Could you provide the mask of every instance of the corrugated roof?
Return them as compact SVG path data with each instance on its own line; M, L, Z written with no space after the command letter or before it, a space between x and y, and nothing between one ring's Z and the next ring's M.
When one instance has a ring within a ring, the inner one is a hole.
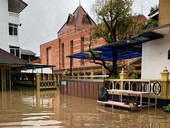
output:
M163 38L163 35L157 33L151 32L147 32L138 36L128 39L127 39L120 41L107 44L101 46L93 49L93 51L97 52L99 57L106 61L113 61L113 52L116 51L118 56L117 55L117 60L121 60L133 58L142 56L142 43L149 41L154 40L161 38ZM89 55L90 51L86 51L82 53L79 53L72 55L66 57L72 58L87 59L91 59ZM93 58L97 60L99 58Z
M26 50L22 49L21 52L22 55L28 55L35 56L36 54L30 50Z
M26 61L19 58L11 54L0 48L0 63L20 63L18 64L28 63Z

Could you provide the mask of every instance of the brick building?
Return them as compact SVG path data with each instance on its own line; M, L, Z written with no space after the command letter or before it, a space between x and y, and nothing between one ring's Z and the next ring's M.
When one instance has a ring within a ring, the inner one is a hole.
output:
M62 73L66 71L69 73L70 67L70 58L65 57L67 56L78 53L88 50L88 45L91 29L89 29L95 25L95 23L92 19L82 7L83 6L79 6L73 13L74 14L69 14L66 22L65 23L58 32L58 38L54 40L41 45L40 48L40 54L41 64L53 65L57 66L54 69L55 74L59 79L59 77ZM91 63L87 60L75 59L73 59L73 66L72 64L73 70L72 74L76 76L83 75L87 75L92 74L90 75L99 74L107 74L107 71L101 66ZM92 47L97 47L106 43L104 39L98 39L94 46ZM146 18L143 16L140 18L146 22ZM83 45L83 44L87 44L87 45Z
M40 53L41 63L44 64L48 64L57 66L53 69L57 75L62 74L66 69L69 73L70 65L70 59L66 57L66 56L74 54L88 50L88 45L84 45L83 46L83 42L88 44L89 40L90 32L90 27L94 27L95 23L92 19L87 13L80 5L73 13L74 14L69 14L66 22L61 28L58 32L58 38L55 40L46 43L41 45L40 48ZM102 67L89 62L88 60L73 59L73 71L76 75L85 73L83 72L85 69L87 74L91 72L88 70L95 69L101 69ZM94 45L97 46L101 45L105 43L105 41L101 39Z

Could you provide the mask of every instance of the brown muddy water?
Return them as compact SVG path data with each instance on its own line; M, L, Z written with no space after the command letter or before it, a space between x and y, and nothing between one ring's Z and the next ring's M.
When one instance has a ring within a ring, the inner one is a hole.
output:
M82 128L86 127L91 128L170 128L170 113L166 113L161 109L150 108L141 110L142 111L131 112L127 110L117 109L113 109L110 107L105 107L97 105L95 99L90 99L70 96L62 95L60 94L59 90L42 91L37 93L36 91L29 88L22 88L18 87L11 91L0 92L0 128L58 128L62 127L71 128Z

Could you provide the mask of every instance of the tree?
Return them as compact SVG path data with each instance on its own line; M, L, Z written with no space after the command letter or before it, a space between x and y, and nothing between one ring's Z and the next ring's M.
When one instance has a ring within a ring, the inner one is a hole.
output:
M153 28L158 26L158 21L151 19L149 19L146 24L143 24L142 28L144 29L148 29Z
M116 70L117 56L117 52L115 51L112 52L113 56L113 59L112 65L111 69L110 67L106 65L106 61L103 60L101 56L100 58L96 52L92 50L92 44L96 38L103 38L106 42L107 43L112 43L121 40L130 38L137 34L141 33L142 32L141 25L137 17L133 17L131 13L132 0L96 0L94 5L93 6L93 10L95 13L97 17L98 24L93 28L93 33L90 38L90 44L89 46L90 56L92 60L92 62L103 66L104 68L110 72L110 75L114 74L116 77L117 73Z
M158 25L158 19L149 19L146 24L143 24L143 29L147 29L157 27ZM154 6L156 7L151 7L150 12L151 13L152 13L157 10L158 12L159 6L159 5Z

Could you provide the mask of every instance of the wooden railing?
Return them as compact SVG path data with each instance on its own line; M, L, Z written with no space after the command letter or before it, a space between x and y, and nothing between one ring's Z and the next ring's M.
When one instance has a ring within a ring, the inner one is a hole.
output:
M56 88L56 81L54 80L41 80L40 83L40 89L47 89L52 88Z
M151 97L155 97L156 94L159 99L168 100L170 100L170 85L169 74L170 74L166 68L166 66L162 73L161 74L161 79L146 79L148 80L140 79L126 79L128 78L126 73L125 73L123 69L122 72L120 74L120 79L108 79L104 81L106 81L106 85L108 89L114 89L129 90L145 92L149 92L151 93Z
M32 86L36 86L36 81L34 80L15 80L13 81L15 85L25 85Z
M37 90L46 89L56 89L57 87L56 79L55 76L53 80L40 80L40 76L38 72L36 75L36 84Z
M92 79L90 80L99 79L104 79L109 77L109 75L88 75L86 76L63 76L62 75L61 80L81 80L86 79L84 80L90 79L88 80Z
M124 80L118 79L109 79L108 81L107 79L106 85L108 89L114 89L127 90L136 91L143 92L147 92L151 93L154 97L154 95L161 96L161 89L162 85L161 81L157 80L152 80L136 79L122 79Z
M62 81L67 81L71 80L78 81L82 81L86 80L90 81L101 80L105 82L105 87L106 85L108 89L114 89L129 90L145 92L150 92L151 94L151 98L153 97L154 99L155 95L160 99L166 100L170 100L170 85L169 74L170 74L166 68L166 66L162 73L161 74L161 79L146 79L148 80L142 79L126 79L128 78L126 73L125 73L123 69L122 72L120 74L120 79L107 79L108 75L96 75L90 76L92 75L86 76L62 76L61 82Z
M136 79L122 79L124 80L116 79L109 79L106 83L108 89L114 89L129 90L135 91L148 92L152 93L156 95L159 95L161 92L161 82L157 80L152 80Z

